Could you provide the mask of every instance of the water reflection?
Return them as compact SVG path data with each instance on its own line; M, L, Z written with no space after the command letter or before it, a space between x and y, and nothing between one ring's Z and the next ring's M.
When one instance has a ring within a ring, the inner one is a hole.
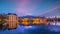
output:
M9 30L5 27L1 30L3 31L0 30L0 34L60 34L59 31L60 33L60 26L49 25L45 25L43 24L41 25L32 25L28 26L18 25L17 29Z

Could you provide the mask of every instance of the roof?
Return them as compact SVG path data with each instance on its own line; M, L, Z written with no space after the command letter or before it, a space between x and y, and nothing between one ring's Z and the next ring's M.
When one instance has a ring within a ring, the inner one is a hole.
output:
M6 15L16 15L17 17L17 15L13 13L9 13Z

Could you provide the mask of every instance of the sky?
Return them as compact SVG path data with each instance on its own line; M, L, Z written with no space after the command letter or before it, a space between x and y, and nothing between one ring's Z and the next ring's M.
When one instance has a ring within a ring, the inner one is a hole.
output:
M11 13L15 13L19 16L24 16L28 15L37 16L60 16L60 0L0 0L0 13L7 13L5 14Z

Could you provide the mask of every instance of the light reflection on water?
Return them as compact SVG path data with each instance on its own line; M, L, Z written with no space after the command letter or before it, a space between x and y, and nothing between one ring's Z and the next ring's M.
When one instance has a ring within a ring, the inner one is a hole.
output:
M22 26L22 25L18 25L17 29L9 30L7 29L3 31L0 31L0 34L28 34L29 32L34 32L35 33L35 32L38 32L39 33L39 30L41 33L42 31L47 31L48 32L48 31L59 32L60 31L60 26L55 26L55 25L30 25L30 26ZM47 31L47 30L49 30Z
M43 26L37 26L39 25L34 26L36 25L28 26L24 26L18 25L17 29L12 30L8 30L6 29L5 31L1 31L0 33L3 34L11 33L9 34L16 33L14 34L18 33L22 33L23 34L28 33L28 30L31 30L29 29L34 30L38 28L41 28Z

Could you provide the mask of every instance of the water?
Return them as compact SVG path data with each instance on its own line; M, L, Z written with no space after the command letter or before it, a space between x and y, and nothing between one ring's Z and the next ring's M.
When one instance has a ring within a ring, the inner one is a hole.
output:
M17 29L9 30L6 28L5 28L2 30L0 30L0 34L60 34L60 26L50 25L32 25L28 26L18 25Z

